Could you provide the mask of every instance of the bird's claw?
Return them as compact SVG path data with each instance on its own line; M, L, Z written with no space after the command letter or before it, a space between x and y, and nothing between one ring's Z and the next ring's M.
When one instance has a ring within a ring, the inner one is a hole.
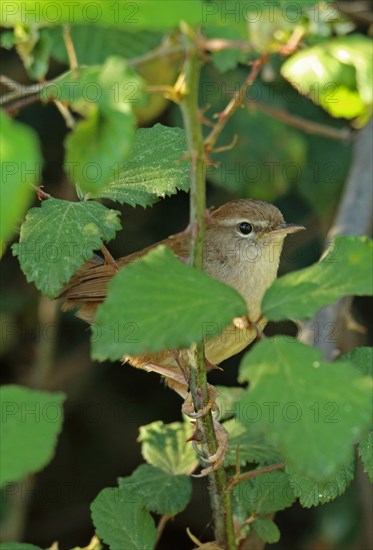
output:
M254 328L256 332L256 339L260 340L265 338L264 334L261 328L260 327L260 323L264 317L260 316L259 319L255 322L250 320L250 318L246 315L242 317L233 318L233 325L237 328L241 330L247 329L250 328Z
M182 412L196 422L196 428L190 440L192 441L193 447L200 457L201 461L205 462L209 466L201 470L200 474L194 475L192 473L193 477L204 477L223 466L224 460L226 455L228 444L228 434L224 427L215 419L213 417L213 422L218 446L214 454L206 457L203 451L198 446L198 444L201 440L201 432L198 427L198 420L205 416L210 412L219 412L216 402L217 395L217 391L215 387L208 385L208 390L209 398L207 404L198 411L195 411L194 408L191 394L189 393L182 407Z
M193 477L200 478L207 476L218 469L223 466L228 447L228 433L224 427L217 421L213 420L214 424L215 432L218 445L216 452L208 457L201 459L210 465L202 470L199 474L191 474Z
M182 406L182 412L192 419L192 420L196 420L201 418L210 412L218 412L218 407L216 401L217 395L217 391L215 387L209 384L208 385L208 390L209 398L207 404L197 411L195 411L191 393L189 393Z

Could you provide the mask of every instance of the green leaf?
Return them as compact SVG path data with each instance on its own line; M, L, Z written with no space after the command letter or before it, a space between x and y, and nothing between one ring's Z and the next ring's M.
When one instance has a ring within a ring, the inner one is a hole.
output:
M34 26L28 26L20 23L15 26L13 33L7 33L5 40L1 40L2 46L9 49L15 46L18 54L22 60L27 73L31 79L38 80L42 79L46 74L49 68L49 59L52 43L48 31L44 29L40 31Z
M86 116L86 120L80 121L66 139L65 144L67 152L65 166L70 178L86 193L99 191L110 181L115 173L117 164L126 161L132 149L135 136L136 118L133 112L133 107L140 102L142 91L142 81L121 57L111 56L105 61L104 65L78 69L67 73L41 91L42 99L56 98L62 101L68 101L74 109Z
M179 475L175 475L168 473L161 469L148 464L143 464L136 469L131 476L124 478L119 478L118 483L120 490L124 490L136 491L142 499L143 503L148 511L157 513L162 515L165 514L174 516L185 509L191 497L192 487L190 477L184 474Z
M4 111L0 109L0 122L1 128L0 147L2 155L1 174L0 231L0 244L1 252L7 241L17 229L30 202L33 192L31 184L37 184L41 173L41 152L36 134L31 129L7 116Z
M0 550L43 550L38 546L36 546L32 544L27 543L13 542L4 542L0 544Z
M13 245L13 252L19 259L22 270L26 275L28 282L33 282L45 295L53 298L57 296L63 285L82 264L93 256L93 251L101 248L103 242L112 239L121 226L118 217L119 212L111 210L96 202L72 202L56 199L48 199L43 201L40 208L34 208L29 211L21 230L20 240L18 244Z
M257 463L263 465L278 463L283 461L283 457L274 445L268 442L262 434L254 434L245 426L236 419L230 419L224 423L224 428L228 431L229 437L229 444L226 456L224 462L225 466L235 466L237 459L237 451L239 458L240 464L244 465L248 463Z
M245 511L248 516L255 514L267 514L282 510L290 506L295 501L295 496L289 482L288 476L285 472L276 471L268 473L265 473L237 485L234 493L236 501Z
M260 17L253 18L250 22L250 42L257 52L278 52L279 48L289 39L294 28L294 22L300 16L296 14L297 6L289 2L285 2L268 3L263 1L260 7ZM306 8L305 0L302 0L302 16Z
M92 354L95 359L102 360L107 359L116 360L125 355L131 355L147 351L157 351L167 348L184 348L202 339L204 325L214 318L217 333L220 326L231 321L233 317L243 315L247 309L242 297L232 288L187 265L175 257L172 251L164 246L159 246L140 259L123 267L109 284L108 296L104 303L97 308L96 323L100 331L100 338L92 341ZM137 330L128 338L128 323Z
M57 9L53 10L53 16L43 4L47 2L42 2L38 10L32 0L3 0L0 22L3 27L10 27L21 21L28 25L51 26L67 24L74 25L88 23L99 23L104 26L114 28L133 29L134 25L140 29L171 29L178 26L180 21L185 21L192 25L199 25L203 22L202 17L219 22L221 15L216 9L206 11L201 1L178 0L177 10L170 9L169 0L143 0L139 3L134 2L111 4L104 0L97 0L93 3L85 0L74 4L68 2L59 4Z
M370 37L355 33L350 35L334 39L328 43L328 51L342 64L354 67L356 74L357 89L363 102L367 106L372 105L371 83L373 79L372 46L372 42Z
M348 361L354 365L363 375L373 377L373 347L356 347L353 351L343 355L339 359L343 361Z
M172 475L189 474L195 467L197 463L196 456L191 444L185 442L192 434L193 430L191 424L178 422L164 425L162 421L157 421L145 426L141 426L138 441L142 442L142 454L145 460L150 464Z
M352 118L360 117L362 124L368 120L371 112L372 100L370 85L373 76L371 38L355 34L334 39L299 52L291 56L282 66L281 71L282 75L302 93L309 96L315 103L320 105L334 117Z
M318 263L298 271L290 273L276 280L272 286L267 290L262 303L262 314L269 319L276 321L288 318L297 319L303 319L311 317L322 307L335 302L341 297L351 295L371 295L373 291L372 260L373 241L367 237L350 237L342 236L336 238L334 242L330 245L328 254Z
M142 90L142 80L138 75L128 64L125 60L117 56L111 56L106 59L104 64L77 68L66 72L42 88L40 92L40 98L44 101L55 99L68 102L79 112L85 113L80 102L86 102L86 111L91 112L88 107L99 105L102 115L109 115L115 112L130 114L134 104L138 104L143 100L141 96Z
M179 189L189 191L189 161L181 160L187 149L184 129L167 127L157 123L153 128L138 129L133 151L129 161L119 168L115 177L97 196L104 197L122 203L127 203L133 206L137 204L144 206L151 205L161 197L172 195Z
M275 543L279 541L281 535L279 530L276 524L269 518L257 517L252 524L252 528L257 535L264 541L268 543Z
M292 471L320 481L330 479L350 458L352 445L366 432L370 425L371 397L371 381L366 377L362 377L350 364L340 361L333 363L322 361L320 351L288 337L276 337L273 341L265 340L256 345L252 351L245 355L240 367L240 381L250 381L250 387L242 401L239 420L254 432L263 431L269 441L278 447Z
M62 406L65 396L61 393L52 393L44 391L37 391L14 385L8 385L0 388L0 398L2 405L1 439L2 443L0 447L0 487L9 482L15 482L23 479L26 475L39 471L45 467L53 456L58 436L62 426L63 415Z
M116 169L116 163L122 161L127 158L130 152L135 133L135 116L131 113L125 114L117 112L109 116L102 116L101 110L97 109L85 120L80 121L76 126L75 130L69 134L65 142L67 152L65 166L69 170L73 170L73 180L85 193L96 192L105 187L112 177Z
M289 471L289 476L290 484L295 494L303 507L308 508L329 502L333 500L344 493L354 478L355 468L355 458L346 466L341 467L334 476L329 479L322 481L317 481L311 478Z
M161 42L164 34L160 32L127 28L127 30L103 27L96 25L84 24L86 25L75 25L71 27L70 32L77 58L81 65L95 65L104 63L107 57L111 55L117 55L127 59L143 55L158 46ZM66 64L69 62L65 44L63 37L63 28L55 28L47 29L53 41L52 52L52 56L59 61Z
M108 544L111 550L117 550L121 549L132 550L153 550L156 539L156 528L153 520L149 512L140 504L129 499L127 491L122 492L119 488L106 488L100 492L91 505L91 512L92 518L96 531L98 537Z
M359 443L359 454L362 460L364 467L365 472L367 473L370 480L373 484L373 432L371 432Z
M36 44L32 52L32 57L29 66L25 65L28 74L32 79L37 80L42 80L48 72L49 68L49 63L51 48L51 40L49 35L43 28L39 35L39 39Z
M220 73L224 73L230 70L235 69L238 64L246 61L248 57L248 52L243 52L235 48L228 48L211 54L211 58L214 65ZM222 39L235 41L248 40L248 27L244 21L240 21L241 25L225 26L218 28L214 26L212 27L207 27L204 29L205 35L208 39Z

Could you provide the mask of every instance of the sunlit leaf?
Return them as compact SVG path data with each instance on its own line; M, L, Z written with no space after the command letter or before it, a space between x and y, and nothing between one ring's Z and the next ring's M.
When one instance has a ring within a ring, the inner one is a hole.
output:
M140 427L140 434L138 439L142 444L142 454L145 460L150 464L172 475L189 474L197 464L196 455L190 443L186 443L187 439L192 435L193 429L192 425L187 423L176 422L169 424L164 424L159 420L148 425Z
M322 361L320 351L296 340L277 336L273 341L268 340L258 343L251 352L246 354L240 367L240 381L250 381L250 386L246 394L240 401L240 421L253 432L263 433L269 441L279 448L292 472L296 472L319 481L327 480L337 474L338 470L350 460L352 447L369 429L371 420L371 396L372 384L370 379L363 376L347 362L339 361L332 363Z
M21 223L24 214L30 202L33 193L32 184L38 184L41 172L41 154L38 139L32 129L18 122L13 120L0 109L0 123L2 131L0 139L0 145L2 157L1 168L0 235L0 248L5 247L6 241L11 238Z
M184 158L187 149L184 130L177 128L172 128L157 124L153 127L138 129L132 154L128 162L118 167L116 175L110 182L97 196L104 197L122 203L127 203L133 206L137 204L144 206L151 205L160 198L174 194L179 189L186 191L189 189L189 162Z

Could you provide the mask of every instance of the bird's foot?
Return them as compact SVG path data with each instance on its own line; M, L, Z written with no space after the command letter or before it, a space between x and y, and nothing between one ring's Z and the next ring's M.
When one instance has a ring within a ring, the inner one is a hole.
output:
M182 412L188 416L193 420L200 419L211 411L214 412L218 412L218 407L216 401L217 395L217 391L215 387L209 384L208 385L208 400L207 404L203 406L200 410L196 411L195 410L191 393L189 393L182 406Z
M202 442L202 432L197 423L210 412L220 413L216 401L217 395L217 391L215 387L208 385L208 394L209 396L207 404L203 406L200 410L195 411L191 393L189 393L182 407L182 412L195 421L195 431L188 441L192 441L193 447L202 461L209 465L198 474L192 477L204 477L223 466L228 446L228 434L224 427L213 417L213 422L217 443L217 450L211 455L206 457L205 453L197 445Z
M223 466L228 447L228 433L224 427L217 420L213 419L214 427L218 446L216 452L206 458L201 455L201 451L197 451L200 456L202 460L209 464L206 468L202 469L199 474L190 474L194 477L199 478L205 477L217 470ZM197 444L195 442L194 447L196 451Z
M263 319L263 316L260 316L255 322L250 320L250 319L246 314L245 316L239 317L233 319L233 325L237 328L241 330L247 329L250 328L254 328L256 331L256 339L264 339L265 337L263 332L261 328L260 327L260 323Z

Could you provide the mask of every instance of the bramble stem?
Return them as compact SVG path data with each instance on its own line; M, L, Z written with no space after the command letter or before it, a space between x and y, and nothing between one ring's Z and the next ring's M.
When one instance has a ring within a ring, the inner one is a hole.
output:
M191 264L198 269L203 269L203 247L205 223L205 161L203 137L200 122L200 115L198 105L198 93L200 70L202 63L198 47L189 40L184 69L184 85L180 105L183 117L186 134L189 155L191 160L190 179L191 183L190 190ZM210 498L214 521L215 537L219 545L230 550L234 550L236 547L231 505L231 494L227 491L225 469L221 467L209 474ZM190 389L195 410L201 410L209 401L203 342L192 346L189 351L190 371ZM216 451L218 447L211 410L199 420L199 427L202 434L202 446L206 456L212 456Z
M257 60L253 61L251 70L242 86L234 95L223 111L218 116L218 120L214 127L205 140L205 145L206 151L211 151L218 139L227 122L235 112L244 102L247 90L251 87L258 75L261 69L267 60L268 54L262 54Z

